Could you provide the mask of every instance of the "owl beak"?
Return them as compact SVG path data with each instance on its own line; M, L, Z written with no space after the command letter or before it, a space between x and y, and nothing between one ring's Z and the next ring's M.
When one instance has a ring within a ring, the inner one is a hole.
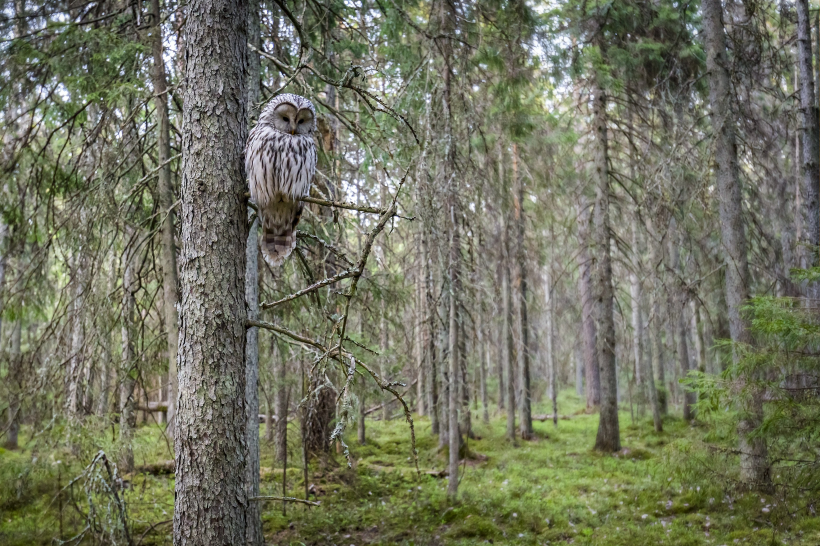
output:
M296 121L294 120L295 121L291 121L290 125L291 131L291 135L295 135L296 127Z

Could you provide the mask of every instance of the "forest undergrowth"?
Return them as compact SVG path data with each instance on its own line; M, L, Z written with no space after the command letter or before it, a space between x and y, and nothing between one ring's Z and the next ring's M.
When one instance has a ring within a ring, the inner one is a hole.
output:
M349 431L353 468L348 469L341 454L310 466L308 476L310 499L321 504L317 507L288 503L285 514L280 501L266 501L262 514L267 543L279 545L445 544L464 545L476 544L687 545L773 544L812 545L820 544L820 518L807 512L791 517L777 509L778 498L757 493L744 493L713 480L708 469L691 471L715 459L703 456L704 439L713 442L708 424L691 425L673 417L666 418L664 433L653 433L649 414L642 417L622 405L622 451L609 456L591 450L599 416L583 413L583 402L570 390L560 393L561 418L556 429L551 421L535 422L536 439L511 445L504 438L504 415L492 415L488 425L481 422L477 411L472 425L477 438L468 440L468 458L462 463L458 502L454 505L446 499L446 452L438 448L427 418L416 419L420 477L410 456L409 431L401 419L367 422L367 445L355 444L355 430ZM101 526L117 516L111 506L106 510L90 492L89 480L72 482L84 469L69 452L34 450L24 442L21 451L0 451L0 544L7 546L51 544L53 538L72 539L88 524L88 509L97 511ZM153 467L153 472L122 476L131 539L135 545L170 545L174 494L173 476L161 473L162 466L173 457L157 425L140 428L133 450L138 468ZM282 495L282 469L273 465L272 449L262 441L261 495ZM293 452L287 475L287 495L304 498L305 489L298 434L290 433ZM96 449L113 454L116 447L110 435L87 440L89 453Z

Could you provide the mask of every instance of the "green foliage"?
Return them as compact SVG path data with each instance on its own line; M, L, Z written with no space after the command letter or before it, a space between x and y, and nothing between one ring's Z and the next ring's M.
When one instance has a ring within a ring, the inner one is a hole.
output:
M738 453L735 446L738 422L755 399L763 399L763 418L753 434L767 443L773 484L778 500L767 508L777 526L786 524L820 499L820 466L817 461L817 447L820 443L820 400L817 396L817 378L820 373L820 359L816 350L820 345L820 315L803 300L792 298L760 297L753 299L746 308L754 339L752 345L728 344L738 357L719 377L693 372L687 382L700 392L698 412L710 425L702 443L687 444L676 456L685 475L708 472L716 482L729 488L738 482ZM803 278L811 278L811 272L803 272Z

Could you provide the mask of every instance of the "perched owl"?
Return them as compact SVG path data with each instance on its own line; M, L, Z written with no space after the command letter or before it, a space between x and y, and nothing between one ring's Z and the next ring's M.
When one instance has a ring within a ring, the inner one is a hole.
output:
M245 152L245 167L249 182L251 200L257 205L262 226L263 234L260 244L262 254L266 262L272 266L280 266L296 246L295 229L300 219L303 205L299 198L309 195L310 186L316 170L317 156L313 135L316 127L314 106L307 98L291 94L282 94L271 100L264 108L255 127L250 131Z

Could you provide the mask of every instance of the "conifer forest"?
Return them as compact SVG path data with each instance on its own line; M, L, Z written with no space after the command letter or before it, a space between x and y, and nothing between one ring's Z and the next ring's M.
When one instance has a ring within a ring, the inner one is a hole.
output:
M0 0L0 546L527 545L653 546L819 545L820 532L820 3L798 0Z

